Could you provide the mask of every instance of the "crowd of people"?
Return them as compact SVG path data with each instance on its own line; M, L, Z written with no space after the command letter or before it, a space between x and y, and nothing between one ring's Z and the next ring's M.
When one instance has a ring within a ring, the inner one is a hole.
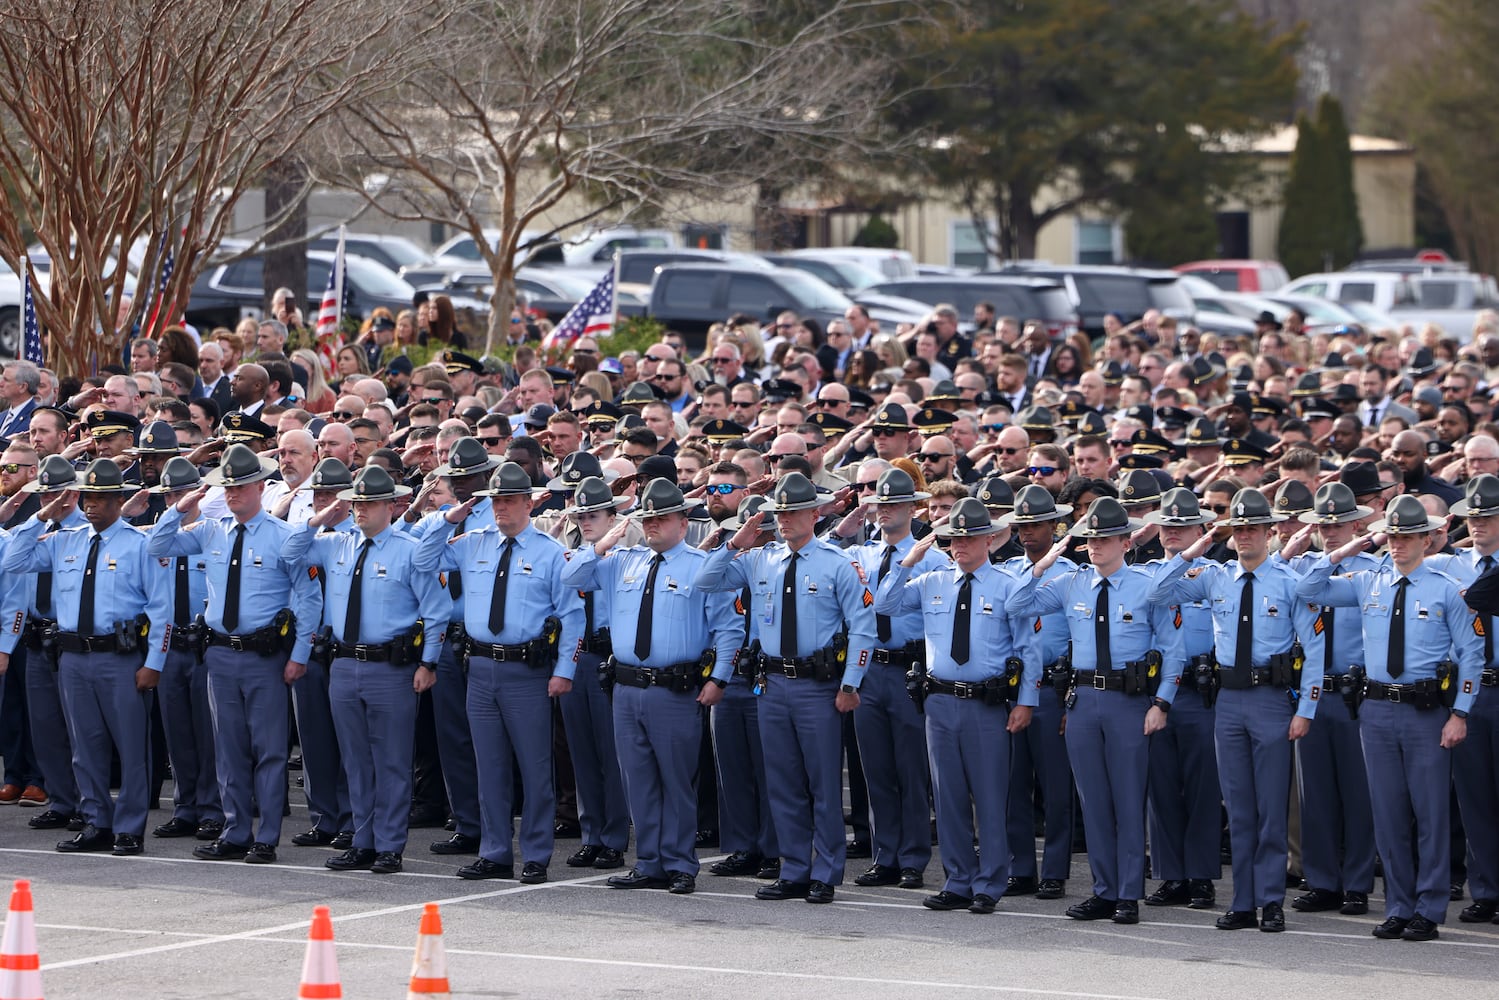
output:
M825 327L791 313L715 324L698 350L672 331L638 354L583 336L549 364L523 332L508 361L446 349L438 362L413 366L406 344L453 343L451 305L371 318L330 364L296 341L300 316L283 300L274 319L132 341L129 363L76 381L19 360L3 365L0 616L2 803L32 806L31 827L72 832L56 849L140 854L170 765L172 815L151 836L197 838L199 859L275 862L294 767L312 824L288 839L338 870L402 871L411 828L447 827L430 852L468 859L458 876L546 881L558 837L580 840L566 866L616 870L611 887L694 892L701 848L722 850L712 875L762 878L756 897L830 903L855 858L854 884L924 890L935 844L942 872L926 908L991 913L1005 896L1067 897L1074 853L1086 851L1091 881L1068 917L1137 924L1141 905L1216 908L1224 863L1234 876L1219 928L1283 931L1288 887L1293 910L1364 914L1380 868L1385 910L1374 936L1429 941L1468 887L1462 922L1499 922L1499 716L1491 570L1499 544L1499 315L1482 315L1466 344L1435 330L1318 329L1264 315L1254 338L1219 338L1153 312L1128 325L1111 316L1097 349L1086 333L941 305L921 324L885 332L858 305Z

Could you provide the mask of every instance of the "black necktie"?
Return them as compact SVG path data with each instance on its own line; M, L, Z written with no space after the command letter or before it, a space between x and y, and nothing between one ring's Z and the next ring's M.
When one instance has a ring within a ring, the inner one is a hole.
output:
M502 550L496 582L493 590L489 621L489 629L497 639L504 628L506 613L506 600L508 585L508 579L514 542L514 538L506 538Z
M1493 616L1488 616L1483 620L1485 668L1490 666L1494 661ZM1495 562L1493 556L1484 556L1479 563L1481 574L1486 574L1494 568Z
M225 592L222 622L225 631L232 634L239 624L242 561L246 530L244 524L237 524L235 528L236 535L231 554Z
M453 570L449 576L449 592L451 597L456 600L462 596L461 570ZM456 538L464 534L466 519L455 525L451 537Z
M877 614L876 619L878 640L882 643L889 643L892 633L890 616ZM876 580L876 588L882 582L884 577L890 568L895 549L894 545L887 545L878 569Z
M1253 667L1254 574L1250 572L1243 575L1243 583L1239 605L1239 615L1234 668L1248 669Z
M594 602L594 593L591 591L579 591L580 595L584 601L585 615L585 637L591 638L595 631Z
M90 544L80 596L77 627L78 633L84 636L91 636L95 634L95 587L100 535L95 533Z
M1322 609L1322 615L1324 646L1325 670L1329 675L1333 672L1335 621L1336 608L1325 605Z
M966 664L970 657L971 608L973 575L965 573L957 595L957 603L954 616L952 638L950 651L952 660L959 665Z
M795 589L796 568L799 554L792 552L788 561L782 584L780 653L783 658L795 658L798 654L797 617L797 607Z
M648 664L650 655L653 623L653 611L655 588L658 571L665 557L658 552L652 559L650 568L646 580L637 622L634 650L637 659L643 664Z
M359 636L362 614L362 594L363 572L367 556L372 546L372 539L365 538L354 567L353 576L345 618L343 637L344 643L348 645L357 645L360 641Z
M1099 591L1096 599L1094 613L1095 645L1095 672L1106 672L1112 669L1112 660L1108 614L1110 582L1105 578L1100 581Z
M52 609L52 589L53 574L49 571L37 573L36 607L39 615L46 616L50 614ZM61 523L55 520L48 523L47 533L58 531Z
M1404 671L1406 653L1405 634L1406 614L1405 602L1407 588L1410 582L1408 578L1402 576L1396 583L1396 595L1393 606L1389 635L1389 650L1387 668L1391 678L1398 679Z
M176 560L175 573L174 616L176 625L184 626L191 624L189 570L187 557L179 556Z

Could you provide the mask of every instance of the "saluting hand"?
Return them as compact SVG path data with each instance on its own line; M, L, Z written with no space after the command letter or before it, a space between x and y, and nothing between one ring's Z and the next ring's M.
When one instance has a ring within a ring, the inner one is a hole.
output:
M1374 535L1364 535L1356 537L1344 545L1328 554L1329 563L1335 565L1361 551L1373 541Z
M746 550L754 547L758 538L761 524L765 516L764 511L759 511L750 516L736 532L729 542L730 547L739 550Z
M1197 539L1179 554L1184 561L1191 561L1203 557L1213 542L1213 532L1206 531Z
M472 496L460 504L449 508L444 515L444 519L447 523L456 525L467 519L480 498L476 496Z
M136 491L122 507L120 513L123 518L130 519L145 513L148 508L150 494L145 488Z
M76 498L77 490L66 490L57 494L52 500L39 510L36 516L38 520L44 523L55 520L60 521L67 513L74 500L68 495L71 494Z
M341 522L348 514L351 508L351 501L343 500L336 500L309 519L308 523L317 528L331 527Z
M1296 558L1308 551L1310 547L1315 526L1308 524L1299 530L1282 546L1281 555L1287 560Z
M627 518L619 518L609 530L594 546L594 553L600 558L604 557L624 536L629 528L629 522Z
M207 483L201 485L180 499L175 505L175 509L182 514L184 522L195 521L199 515L199 506L209 490Z
M1032 574L1035 579L1040 579L1045 573L1066 552L1070 538L1065 535L1039 560L1032 566Z
M901 560L899 565L906 568L913 568L920 562L935 543L937 536L933 531L917 541Z

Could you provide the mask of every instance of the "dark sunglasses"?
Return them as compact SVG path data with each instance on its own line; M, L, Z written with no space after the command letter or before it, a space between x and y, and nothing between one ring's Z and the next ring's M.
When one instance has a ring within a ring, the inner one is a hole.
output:
M857 489L860 493L872 491L876 489L878 484L877 481L871 481L857 484Z
M738 359L731 357L711 357L711 362L715 364L730 364Z
M424 397L422 400L423 403L435 405L448 401L446 397L438 396L440 397Z
M1132 442L1128 440L1109 440L1108 443L1110 446L1115 448L1128 446L1132 445Z
M478 439L483 446L487 448L497 447L502 444L506 439L497 436L495 437L482 437Z
M683 376L661 373L660 373L653 376L653 381L669 381L681 378Z
M336 420L350 420L358 418L363 415L357 413L345 411L335 411L330 415Z
M1216 514L1223 514L1228 512L1229 508L1229 504L1216 504L1214 505L1207 505L1207 509L1210 510Z
M775 464L785 459L794 457L801 458L805 456L786 453L788 454L769 454L765 456L765 460L769 463Z
M1048 476L1052 475L1058 471L1057 467L1053 466L1032 466L1027 468L1027 473L1032 476Z
M1004 454L1011 455L1020 453L1025 449L1019 448L1008 448L1002 447L996 450Z
M871 432L877 437L894 437L902 435L908 432L897 429L896 428L874 428Z
M747 489L747 486L728 483L723 484L712 484L705 487L707 493L720 496L727 496L738 490Z
M918 460L922 462L934 462L940 459L954 457L945 453L928 453L922 452L918 454Z

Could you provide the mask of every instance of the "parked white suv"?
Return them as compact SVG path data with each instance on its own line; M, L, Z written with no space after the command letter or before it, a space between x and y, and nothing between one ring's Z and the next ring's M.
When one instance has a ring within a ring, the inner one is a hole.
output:
M1339 302L1366 302L1383 311L1388 312L1417 303L1417 292L1412 275L1398 272L1356 271L1304 275L1291 282L1278 291L1286 294L1309 295Z

